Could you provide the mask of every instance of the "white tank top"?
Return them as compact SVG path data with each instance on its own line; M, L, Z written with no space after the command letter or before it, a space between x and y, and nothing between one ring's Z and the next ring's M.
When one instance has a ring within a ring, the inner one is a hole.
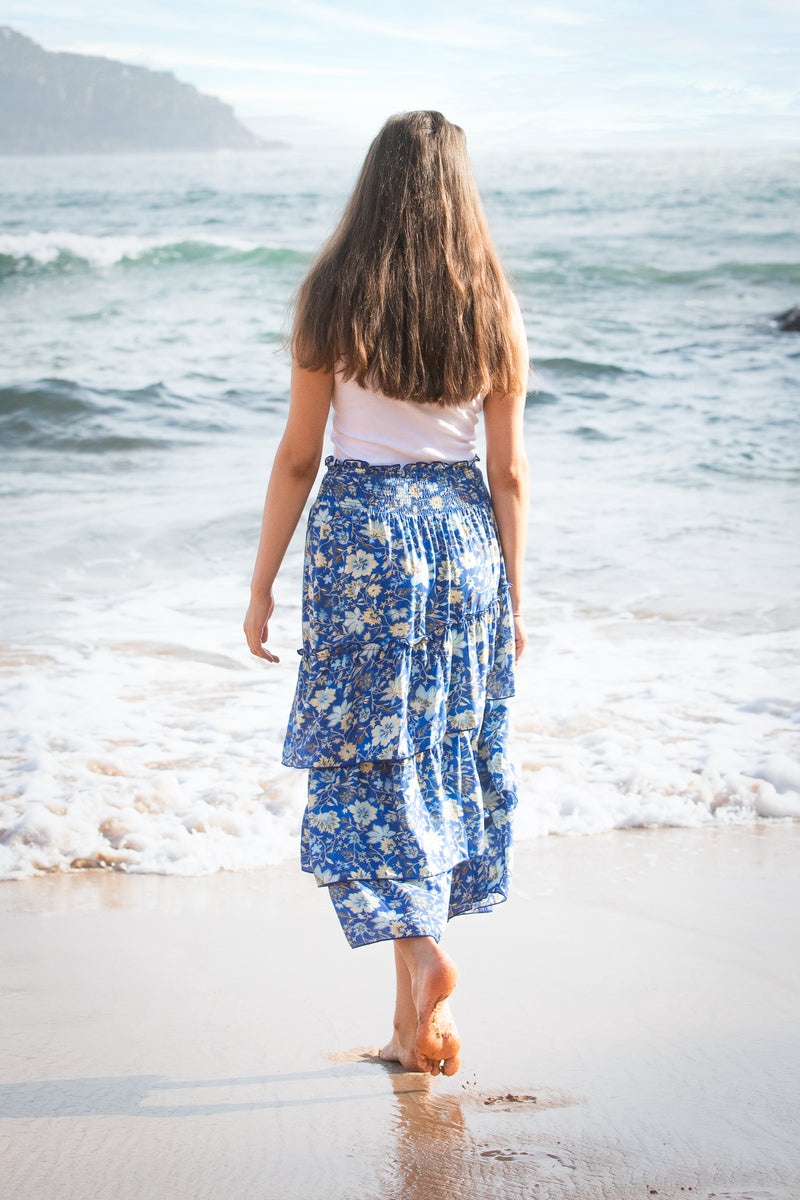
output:
M479 418L483 407L483 396L478 396L458 407L441 407L435 404L391 399L380 392L362 388L353 380L345 381L335 372L332 396L332 439L335 459L360 459L372 465L407 464L413 462L455 462L472 459L476 453ZM514 299L518 331L527 351L527 341L523 317L518 302Z
M379 392L362 388L353 380L345 381L336 372L332 395L332 436L335 459L360 459L372 465L405 464L422 461L454 462L472 459L476 452L478 422L483 403L482 395L460 407L442 407L432 404L392 399Z

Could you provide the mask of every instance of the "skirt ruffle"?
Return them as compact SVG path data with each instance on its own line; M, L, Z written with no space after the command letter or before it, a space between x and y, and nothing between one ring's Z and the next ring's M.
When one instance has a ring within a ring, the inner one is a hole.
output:
M502 600L497 599L478 613L427 623L425 635L414 641L369 629L368 640L351 638L336 646L304 651L283 759L285 765L300 767L331 767L409 758L436 747L449 732L478 729L486 698L498 699L513 695L513 632L510 640L498 626L504 619Z
M301 865L323 885L344 879L421 879L442 873L465 861L474 861L482 886L488 888L502 878L511 844L510 818L516 802L515 778L505 751L508 723L507 707L503 701L487 701L476 732L447 734L434 746L407 759L362 763L358 766L311 770L301 838Z
M364 881L349 880L328 885L331 899L348 942L353 948L378 941L409 937L430 937L439 942L448 920L457 915L490 912L492 904L501 902L507 898L507 890L499 886L487 896L476 897L472 864L464 863L448 872L418 880L383 879Z

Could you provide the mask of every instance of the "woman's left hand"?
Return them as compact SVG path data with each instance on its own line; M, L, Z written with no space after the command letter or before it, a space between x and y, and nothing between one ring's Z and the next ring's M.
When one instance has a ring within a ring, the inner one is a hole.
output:
M271 589L264 595L252 595L249 607L244 620L243 627L251 653L268 661L275 663L279 662L279 657L265 647L268 636L268 623L274 610L274 601Z

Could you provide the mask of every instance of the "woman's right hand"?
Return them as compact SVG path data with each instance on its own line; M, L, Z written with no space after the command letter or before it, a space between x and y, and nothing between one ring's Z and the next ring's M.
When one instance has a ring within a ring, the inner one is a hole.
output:
M251 594L251 600L244 620L243 627L249 648L253 655L274 663L279 662L279 657L265 647L268 635L268 623L274 610L274 602L271 588L266 594L262 595Z
M528 638L523 615L521 613L514 616L515 657L515 662L519 660L527 645Z

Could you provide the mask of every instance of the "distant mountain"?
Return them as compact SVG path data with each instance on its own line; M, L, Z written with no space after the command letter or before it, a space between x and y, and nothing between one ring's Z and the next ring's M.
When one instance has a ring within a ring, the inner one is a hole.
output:
M151 70L101 57L46 51L34 41L5 25L0 28L0 154L21 154L128 151L208 151L220 149L271 149L283 143L265 141L240 124L229 105L177 80L171 73Z

